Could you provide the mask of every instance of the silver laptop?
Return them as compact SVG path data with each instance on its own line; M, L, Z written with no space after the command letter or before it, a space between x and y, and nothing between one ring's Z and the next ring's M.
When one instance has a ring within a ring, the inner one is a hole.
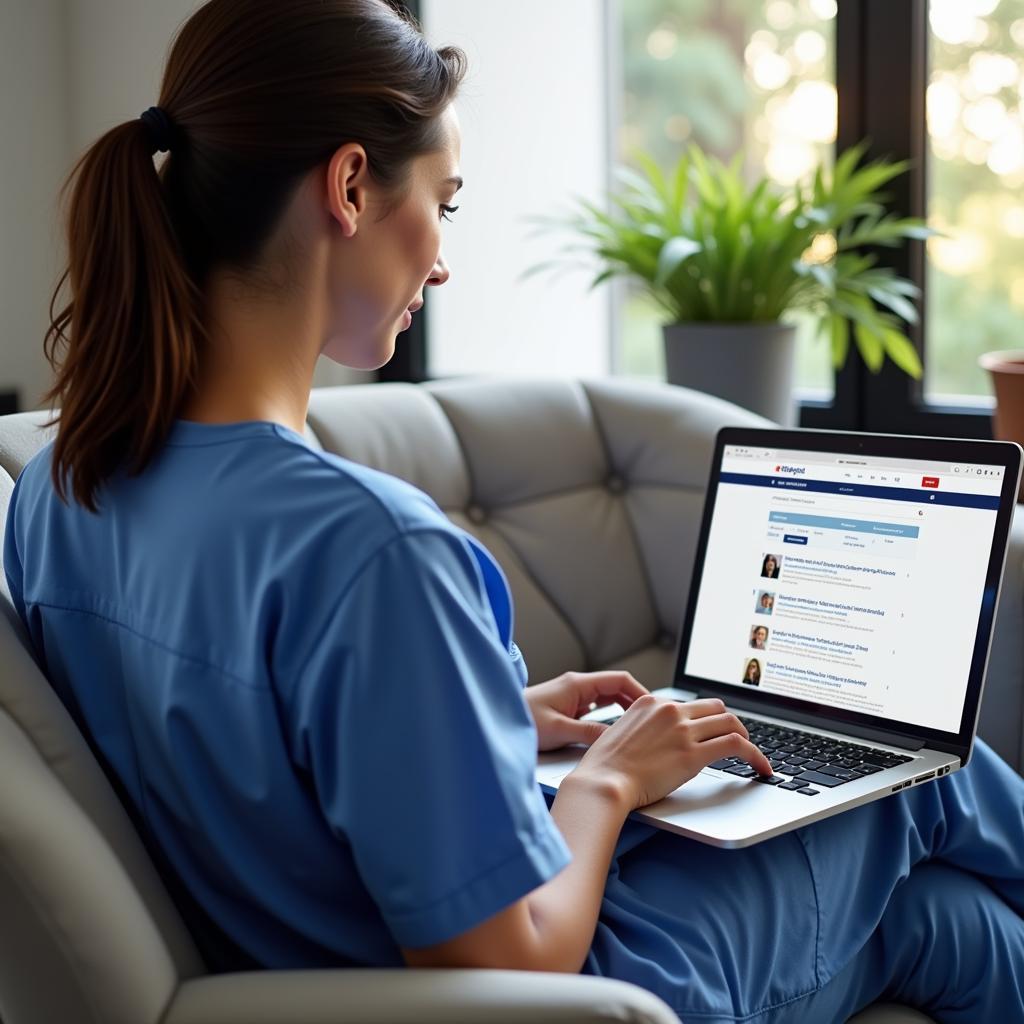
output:
M671 685L653 692L673 701L718 696L739 716L775 771L764 778L740 759L715 762L662 800L635 811L632 817L713 845L738 848L950 773L967 764L974 741L992 630L1021 473L1021 446L1010 443L816 431L725 428L717 438L687 607ZM571 770L586 750L575 745L540 755L536 780L550 793ZM623 711L615 704L586 716L613 722Z

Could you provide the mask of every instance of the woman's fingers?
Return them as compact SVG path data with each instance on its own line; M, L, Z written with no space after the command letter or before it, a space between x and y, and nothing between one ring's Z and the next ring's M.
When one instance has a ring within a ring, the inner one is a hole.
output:
M737 733L732 732L705 741L700 745L702 759L707 765L727 756L737 756L748 762L760 774L769 775L773 774L772 767L766 756L754 744Z
M629 707L635 700L650 692L628 672L620 671L588 673L582 678L587 689L587 696L590 702L603 706L613 703L618 703L624 708Z
M746 739L750 737L748 731L735 715L727 712L705 716L692 721L691 730L698 741L701 742L714 737L732 732L739 734Z
M681 705L687 712L687 717L693 719L722 714L725 706L723 701L717 698L705 698L685 702Z

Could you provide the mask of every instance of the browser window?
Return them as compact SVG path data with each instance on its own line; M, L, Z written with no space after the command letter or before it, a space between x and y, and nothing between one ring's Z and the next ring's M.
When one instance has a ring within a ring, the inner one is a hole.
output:
M954 733L960 726L1005 469L997 466L864 457L729 445L725 447L685 667L686 674Z

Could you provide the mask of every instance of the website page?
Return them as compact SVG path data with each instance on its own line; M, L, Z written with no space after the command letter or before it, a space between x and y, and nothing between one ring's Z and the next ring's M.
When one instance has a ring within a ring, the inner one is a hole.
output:
M685 668L688 675L744 686L948 732L959 731L1004 473L999 467L726 446Z

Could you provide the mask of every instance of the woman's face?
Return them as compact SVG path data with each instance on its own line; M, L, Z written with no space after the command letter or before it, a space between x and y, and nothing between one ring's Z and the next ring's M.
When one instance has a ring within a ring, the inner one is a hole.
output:
M759 627L755 630L754 635L755 641L760 645L764 644L767 638L767 629L764 627Z
M774 559L770 555L766 560L766 571L773 574L776 568L776 563Z
M398 335L411 325L411 312L422 306L425 285L442 285L450 275L442 254L442 219L462 182L459 173L461 135L454 107L450 105L441 116L444 139L441 150L412 160L408 188L399 206L379 221L387 196L370 178L363 148L355 144L346 144L333 155L327 176L327 198L334 218L328 278L329 298L328 322L322 354L341 364L360 369L377 369L393 356Z

